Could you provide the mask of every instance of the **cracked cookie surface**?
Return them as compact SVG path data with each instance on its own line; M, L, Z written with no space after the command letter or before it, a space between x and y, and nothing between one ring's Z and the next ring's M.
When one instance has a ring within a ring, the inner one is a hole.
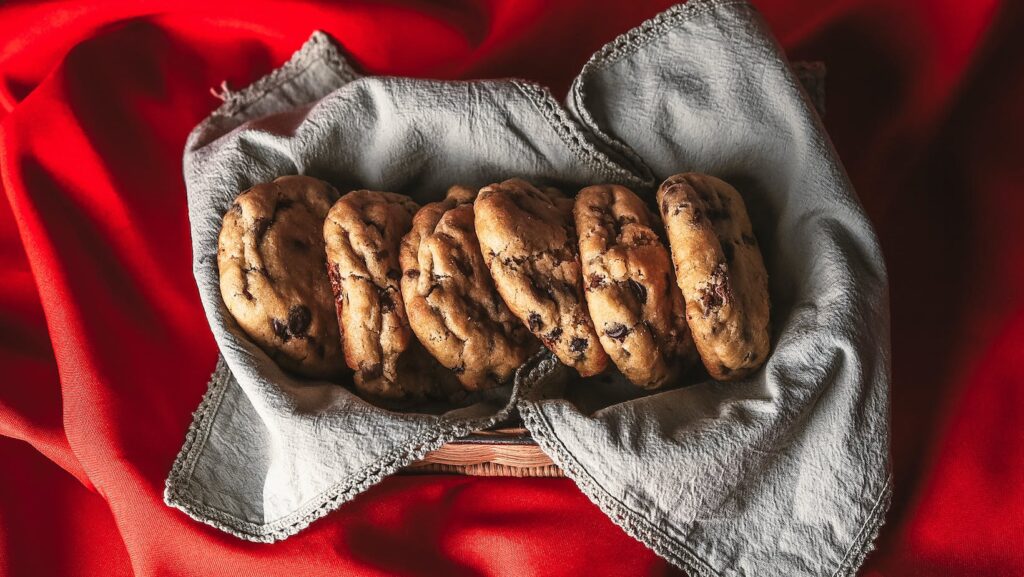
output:
M400 256L403 273L402 294L412 329L425 348L443 365L453 371L466 390L486 389L504 383L539 345L532 335L512 313L498 295L483 258L475 230L473 203L476 193L468 188L456 186L451 188L445 200L424 205L414 217L411 231L403 239Z
M711 376L720 380L733 380L747 376L763 364L770 349L768 284L763 260L742 198L735 188L715 177L696 173L685 173L670 177L658 188L657 201L667 232L678 283L685 301L687 318L700 357Z
M577 194L574 211L587 306L603 347L624 376L636 385L650 389L661 387L680 367L694 360L695 352L685 318L682 295L677 285L669 253L653 228L656 221L641 199L626 187L614 185L598 185L585 188Z
M326 245L327 269L338 310L337 322L343 327L343 346L345 361L355 372L354 379L357 389L368 394L390 399L419 398L426 395L429 384L419 379L408 377L401 368L409 364L402 356L410 347L411 334L400 292L401 275L398 255L401 239L409 231L413 215L419 206L408 197L395 193L364 190L356 190L343 195L328 212L321 231Z
M577 244L571 216L572 202L553 189L540 190L522 179L510 179L481 189L474 204L476 230L484 260L500 295L514 315L565 364L574 368L584 377L602 372L607 364L608 358L598 339L584 302Z
M218 263L221 293L228 310L251 339L282 367L297 374L314 378L331 378L345 371L331 290L325 270L324 241L320 233L326 214L339 194L329 184L314 178L302 176L285 176L268 183L259 184L239 194L224 218L218 241Z

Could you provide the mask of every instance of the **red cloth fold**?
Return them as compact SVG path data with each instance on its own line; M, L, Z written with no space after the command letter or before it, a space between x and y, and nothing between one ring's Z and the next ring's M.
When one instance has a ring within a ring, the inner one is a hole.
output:
M0 315L0 575L320 575L329 571L358 575L639 575L679 574L610 522L567 480L419 476L391 478L296 536L275 545L249 544L193 521L162 504L163 483L214 364L216 351L194 288L180 159L186 133L218 104L208 91L226 79L232 88L246 85L285 60L316 29L326 30L369 73L455 78L521 76L564 90L589 55L601 45L668 6L670 2L456 0L435 4L411 1L334 4L270 2L69 2L0 5ZM1020 4L1004 0L906 2L766 0L756 3L792 58L824 60L828 67L827 126L882 240L892 284L895 501L864 575L1024 575L1024 431L1017 417L1024 408L1024 181L1024 20Z

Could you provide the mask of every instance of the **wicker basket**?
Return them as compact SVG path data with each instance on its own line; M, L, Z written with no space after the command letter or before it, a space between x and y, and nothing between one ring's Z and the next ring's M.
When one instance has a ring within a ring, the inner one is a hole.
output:
M564 477L563 473L537 445L526 429L519 427L509 427L477 432L465 438L449 443L430 453L422 460L410 465L405 473L442 473L484 476L537 477Z

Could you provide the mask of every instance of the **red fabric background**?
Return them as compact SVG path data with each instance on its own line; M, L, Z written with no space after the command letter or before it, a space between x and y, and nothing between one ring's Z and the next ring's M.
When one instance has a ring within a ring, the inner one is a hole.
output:
M186 133L218 103L207 91L225 79L240 88L284 61L316 28L327 30L367 72L446 78L522 76L563 91L588 56L603 43L669 5L670 1L534 0L358 1L339 6L309 2L88 2L76 0L38 5L7 2L0 13L0 245L0 575L321 575L329 571L357 575L656 575L677 573L607 520L569 481L417 477L392 478L289 540L271 546L246 543L190 520L161 503L163 483L217 356L194 288L180 159ZM827 125L881 238L892 281L895 499L887 523L862 575L1024 575L1024 317L1024 63L1024 22L1018 1L761 0L756 3L792 58L825 60L829 68Z

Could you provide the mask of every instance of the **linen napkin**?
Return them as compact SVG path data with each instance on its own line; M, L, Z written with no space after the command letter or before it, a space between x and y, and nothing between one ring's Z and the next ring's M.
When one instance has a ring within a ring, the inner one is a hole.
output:
M516 408L539 444L597 505L634 537L692 575L850 575L858 568L881 522L890 494L888 443L889 325L886 273L877 241L807 95L760 17L748 3L731 0L696 0L670 9L604 47L585 65L563 106L545 88L519 80L452 82L359 76L324 34L316 33L287 64L244 90L226 93L226 102L190 134L184 159L197 285L222 357L167 481L164 500L195 518L247 540L272 541L287 537L443 443L504 420ZM439 199L452 183L480 186L515 175L572 192L591 183L620 183L650 198L662 178L684 170L708 171L733 183L744 197L769 270L774 348L765 368L741 383L705 382L649 394L626 384L615 372L582 380L543 351L518 370L512 384L470 398L464 403L396 411L373 406L338 384L296 378L280 370L235 324L220 298L216 259L220 220L239 191L284 174L306 174L326 180L342 191L361 187L405 192L421 203Z

